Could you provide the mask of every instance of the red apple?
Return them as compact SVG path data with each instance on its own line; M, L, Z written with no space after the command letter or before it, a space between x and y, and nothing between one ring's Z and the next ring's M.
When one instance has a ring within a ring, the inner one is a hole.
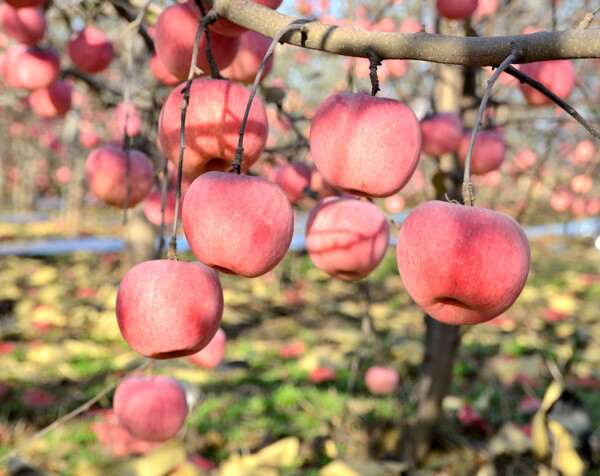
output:
M239 132L250 93L244 86L230 81L205 78L193 80L191 88L190 101L186 116L185 137L186 147L184 150L183 173L195 177L209 171L228 171L234 159L239 137ZM159 137L165 154L175 165L179 163L180 134L181 126L181 97L182 84L172 92L164 103L159 120ZM260 98L254 97L244 134L244 153L241 171L245 171L258 160L265 146L268 133L267 117L264 106Z
M5 3L0 5L0 24L4 32L10 37L21 43L29 45L36 45L44 37L47 26L44 11L40 8L22 8L16 9Z
M436 0L436 7L439 14L448 19L465 19L472 15L478 6L479 0Z
M5 3L13 7L14 8L37 7L38 7L45 4L47 0L5 0Z
M221 361L224 354L226 342L226 335L222 328L219 328L213 338L206 347L194 354L188 356L188 359L198 366L211 369L216 367Z
M220 325L223 311L223 300L222 289L216 272L199 262L190 262L166 260L154 260L140 263L129 270L119 285L117 296L116 311L117 321L123 337L134 350L145 356L156 359L169 359L193 354L205 347L213 337Z
M421 120L422 146L422 151L426 154L435 157L439 157L456 149L462 136L462 123L459 116L451 112L438 114Z
M592 141L586 139L579 142L575 148L574 153L574 161L576 165L583 166L588 164L592 160L596 153L596 148Z
M328 183L335 187L359 196L385 197L395 194L409 181L418 164L421 148L421 134L418 120L411 109L400 101L361 94L342 92L328 97L319 107L315 113L310 130L310 148L315 165Z
M274 173L273 182L280 186L292 204L294 204L301 200L304 196L304 189L311 186L311 170L309 166L301 162L293 162L288 164L279 166L275 169Z
M506 153L506 145L503 138L499 133L492 131L479 131L476 137L471 159L471 175L483 175L493 170L497 170L504 160ZM457 150L457 154L461 164L464 167L470 141L472 135L472 131L467 131L461 138Z
M127 161L125 152L120 148L108 145L93 150L89 155L86 161L86 181L91 192L99 199L110 205L121 208L125 206L127 194L127 181L126 177ZM132 149L129 151L130 167L130 192L128 208L133 207L148 197L154 185L154 172L152 163L149 157L140 151Z
M561 212L568 210L573 202L574 198L573 194L569 191L564 189L560 189L553 192L550 199L550 204L552 208L556 211Z
M155 26L155 42L156 52L168 70L181 80L187 79L190 68L194 41L198 24L198 19L192 12L187 3L170 5L162 11ZM221 70L230 65L238 52L239 44L239 38L226 37L215 33L210 36L212 50L217 66ZM203 72L210 72L210 67L206 55L206 37L203 33L200 41L197 65Z
M162 222L162 188L156 188L147 199L144 205L144 213L149 222L157 226L160 226ZM173 224L174 220L176 202L175 189L171 188L167 190L164 215L164 224L168 226ZM181 208L179 208L179 217L181 217Z
M252 277L263 275L275 267L281 260L289 248L293 234L293 211L290 203L281 188L269 181L256 177L218 172L209 172L197 178L188 189L184 203L182 217L184 233L192 251L199 260L207 265L224 273Z
M389 240L389 226L383 213L373 204L361 200L330 197L318 202L309 215L306 230L306 248L314 265L334 277L345 280L354 280L363 278L373 271L379 264L383 258L387 249Z
M394 368L379 366L372 366L367 371L365 375L365 384L370 393L377 395L385 395L393 393L397 388L399 381L399 377L397 372Z
M18 79L22 87L26 89L36 89L50 86L53 82L57 80L60 72L60 58L58 52L52 48L47 48L29 47L19 55L15 62Z
M218 21L209 26L211 32L226 36L233 37L239 36L248 31L247 29L226 19L219 19ZM273 10L277 9L282 2L282 0L252 0L253 2L271 9ZM189 6L199 20L203 17L202 13L195 0L188 0ZM205 6L206 13L211 9Z
M168 86L173 86L179 84L181 81L169 71L162 61L158 55L153 54L151 58L149 63L151 71L155 78L161 83Z
M576 175L571 181L571 188L574 193L584 195L588 193L592 189L593 185L593 181L591 177L584 175Z
M272 39L251 31L249 31L240 36L240 44L238 53L231 64L220 72L223 76L231 80L249 84L253 84L257 75L265 55L271 43ZM261 77L261 81L268 75L272 68L274 54L267 61Z
M523 149L518 151L514 158L514 162L517 168L521 171L525 171L532 168L535 164L537 160L537 157L534 151L527 149Z
M455 325L474 324L485 322L501 314L509 308L519 295L526 282L530 264L530 256L528 242L520 225L511 217L491 210L438 201L430 201L417 206L408 216L402 227L398 238L397 251L398 268L406 289L417 305L432 317L443 323Z
M96 73L105 69L111 62L114 56L114 51L112 43L103 32L92 26L88 26L81 31L75 38L68 41L67 48L67 53L73 64L83 71L89 73Z
M53 117L64 117L71 107L71 85L63 81L57 80L48 87L37 89L31 92L28 98L28 101L33 111L40 116L48 118Z
M66 166L62 166L57 169L55 173L55 177L57 182L63 185L69 182L71 178L72 174L72 172L70 168Z
M575 82L575 68L572 59L565 60L545 61L520 65L520 71L541 83L560 98L566 99L574 88ZM542 106L552 104L552 100L530 86L520 82L519 87L529 105Z
M100 140L97 133L90 129L85 129L80 131L79 138L79 142L81 146L87 148L91 148L95 147L99 144Z
M113 401L114 411L121 425L135 438L146 441L165 441L174 437L184 425L188 412L188 407L184 388L174 378L164 375L140 375L126 378L116 388Z
M400 195L393 195L386 198L384 202L384 206L387 212L393 214L399 213L404 209L405 205L405 199Z
M3 56L3 62L2 75L8 87L15 89L21 89L23 86L19 74L17 66L20 59L27 50L26 46L21 44L17 44L8 48Z

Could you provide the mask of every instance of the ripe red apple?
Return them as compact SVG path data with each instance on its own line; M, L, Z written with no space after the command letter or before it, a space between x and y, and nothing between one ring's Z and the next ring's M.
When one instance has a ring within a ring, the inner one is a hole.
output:
M160 226L162 222L162 188L156 188L147 199L144 205L144 213L149 222L157 226ZM170 187L167 191L164 214L164 224L167 226L172 225L174 221L176 201L175 189ZM181 219L181 208L179 208L179 216ZM181 198L183 201L183 196Z
M184 425L188 412L188 407L184 388L174 378L164 375L139 375L126 378L116 388L113 401L113 407L120 423L131 435L138 439L148 441L165 441L174 437Z
M187 79L190 68L195 37L199 19L192 12L190 6L186 3L180 3L165 8L159 16L155 28L155 44L156 52L169 71L181 80ZM237 53L239 46L239 38L226 37L215 33L210 36L212 51L219 71L230 65ZM210 72L210 67L206 55L206 37L203 33L200 41L197 65L203 72Z
M149 63L151 71L155 78L161 83L168 86L173 86L179 84L181 81L169 71L160 58L157 54L153 54L151 58Z
M124 338L132 349L145 356L156 359L169 359L193 354L205 347L214 336L221 322L223 310L223 296L220 281L215 271L201 263L169 260L154 260L140 263L129 270L119 285L117 296L116 309L117 322Z
M90 129L84 129L80 131L79 138L79 142L81 146L87 148L91 148L95 147L99 144L100 140L98 134L94 130Z
M125 152L120 148L108 145L94 149L89 155L86 161L86 181L91 192L99 199L110 205L121 208L125 206L127 191L127 182L126 177L127 161ZM129 152L130 166L130 193L128 208L133 207L148 197L154 185L154 174L152 162L148 156L132 148Z
M89 73L96 73L105 69L111 62L114 56L114 51L112 43L103 32L92 26L88 26L82 30L76 37L68 41L67 48L67 53L73 64L83 71Z
M37 89L31 92L28 98L28 101L33 111L40 116L48 118L53 117L64 117L71 107L71 85L64 81L57 80L48 87Z
M400 213L404 209L405 205L405 199L400 195L393 195L386 198L384 202L384 206L387 212L394 214Z
M432 317L443 323L457 325L482 323L500 315L510 307L519 295L526 282L530 264L530 256L528 242L520 225L511 217L491 210L438 201L429 201L419 205L409 214L399 233L397 249L398 268L406 289L417 305Z
M472 15L478 6L479 0L436 0L436 7L439 14L448 19L465 19Z
M205 78L193 80L191 88L190 101L187 113L185 131L186 148L184 149L183 172L187 175L194 177L209 171L227 171L233 162L238 141L240 128L250 93L244 86L230 81ZM169 95L163 106L159 120L159 137L164 151L170 161L177 165L179 161L179 156L181 121L181 97L182 84ZM258 160L265 146L268 133L267 116L261 98L255 97L251 107L244 135L244 153L241 171L245 171Z
M575 68L572 59L565 60L545 61L520 65L520 71L541 83L560 98L566 99L574 88L575 82ZM520 82L519 87L529 105L542 106L552 104L552 100L530 86Z
M361 200L333 197L319 201L310 213L308 218L306 232L306 248L313 263L317 267L332 276L344 280L354 280L363 278L373 271L379 264L383 258L387 249L389 240L389 226L383 213L373 204Z
M525 171L532 168L535 164L537 160L537 156L536 156L535 152L529 149L522 149L515 155L514 159L514 163L520 171Z
M310 148L315 165L329 184L355 195L377 197L386 197L397 193L410 179L418 164L421 148L421 135L419 123L410 107L396 100L346 92L331 95L318 107L313 119L310 132Z
M372 366L367 371L365 375L365 384L370 393L377 395L385 395L393 393L397 388L399 381L399 377L397 372L394 368L379 366Z
M221 71L222 75L231 80L248 84L253 84L257 75L263 60L272 40L269 38L252 31L249 31L240 36L240 43L239 50L232 63L226 68ZM267 61L261 77L261 81L268 75L272 68L274 54Z
M476 137L471 159L471 175L483 175L493 170L497 170L504 160L506 153L506 145L503 138L499 133L492 131L479 131ZM469 144L471 139L472 131L467 131L462 136L458 146L457 153L459 160L464 168Z
M209 172L197 178L188 189L183 206L182 222L185 235L192 251L199 260L207 265L224 273L252 277L263 275L275 267L281 260L287 251L292 239L294 222L292 206L280 187L269 181L256 177L218 172Z
M194 354L188 356L188 359L198 366L211 369L216 367L221 361L224 354L226 342L226 335L222 328L219 328L213 338L206 347Z
M29 45L36 45L45 35L47 25L43 9L33 7L16 9L5 3L0 4L0 24L4 32L10 37L21 43Z
M45 4L47 0L5 0L5 3L13 7L14 8L37 7L38 7Z
M552 193L550 200L550 204L552 208L556 211L561 212L568 210L571 206L575 197L573 195L569 190L563 189L558 189Z
M588 193L592 189L593 185L593 179L590 177L582 174L574 176L571 182L571 188L574 193L584 195Z
M444 154L452 152L457 148L462 135L462 123L460 118L457 114L450 112L446 112L426 118L421 121L422 145L422 151L426 154L435 157L439 157Z
M52 48L47 48L29 47L18 56L15 61L15 66L17 70L17 74L21 87L32 90L49 86L58 79L60 71L60 58L58 52Z
M304 189L311 186L311 169L307 164L300 162L294 162L287 164L278 166L274 172L273 182L280 186L292 204L294 204L301 200L304 196Z
M56 181L62 185L63 185L69 182L71 178L72 174L72 172L70 168L66 166L61 166L56 170L55 175Z
M586 165L592 160L596 153L596 148L592 141L586 139L579 142L575 148L574 153L574 160L575 164L581 166Z
M248 31L247 29L226 19L219 19L218 21L209 26L211 31L220 35L231 37L236 37ZM273 10L277 9L282 2L282 0L252 0L253 2L271 9ZM203 16L202 13L195 0L188 0L188 3L196 17L200 20ZM211 8L205 7L207 13Z
M3 62L2 75L8 87L15 89L20 89L23 87L18 73L19 73L17 68L18 62L22 55L27 51L27 47L21 44L17 44L8 48L3 56Z

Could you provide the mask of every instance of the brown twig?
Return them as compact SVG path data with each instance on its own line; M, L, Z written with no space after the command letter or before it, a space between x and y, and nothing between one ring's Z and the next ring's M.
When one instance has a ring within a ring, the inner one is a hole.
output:
M159 232L159 243L157 251L157 259L160 259L165 245L166 244L164 235L165 225L165 215L168 186L169 179L168 174L168 157L165 156L164 160L163 169L163 173L161 187L161 222Z
M381 63L376 55L373 51L369 49L367 53L370 64L369 69L370 70L369 75L371 83L372 88L371 95L375 96L380 89L379 84L377 72L377 67L381 65Z

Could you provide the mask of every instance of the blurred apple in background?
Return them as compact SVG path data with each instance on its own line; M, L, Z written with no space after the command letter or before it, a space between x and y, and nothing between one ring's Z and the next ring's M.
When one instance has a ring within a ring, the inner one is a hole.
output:
M198 366L211 369L216 367L222 360L225 351L226 339L226 335L222 328L219 328L213 338L208 345L198 352L187 357L191 361Z
M157 226L160 226L162 222L162 188L156 188L147 199L144 205L144 213L147 219L153 224ZM173 224L175 215L176 199L176 189L172 188L168 188L166 196L164 215L164 222L165 226L169 226ZM180 205L179 212L180 219L182 209ZM184 197L182 196L182 202Z
M520 65L520 71L541 83L560 98L565 99L569 96L575 85L575 68L572 60L568 59L566 60L545 61L532 63L528 63ZM529 105L536 106L541 106L553 104L553 101L545 95L526 84L520 82L519 87Z
M462 123L460 118L457 114L450 112L438 114L421 120L422 146L422 151L426 154L435 157L439 157L444 154L452 152L457 148L462 135Z
M274 172L273 182L280 186L292 204L294 204L301 200L304 196L304 189L311 186L311 169L307 164L300 162L293 162L288 164L277 166Z
M58 79L60 71L60 58L58 52L52 48L47 48L29 47L16 58L14 66L16 70L21 87L32 90L49 86Z
M81 70L88 73L96 73L106 69L111 62L114 56L114 49L112 43L103 32L92 26L88 26L81 31L76 37L68 41L67 48L67 54L75 66Z
M448 19L465 19L471 16L477 8L479 0L436 0L436 7L439 14Z
M36 114L42 117L48 118L55 117L64 117L71 108L71 85L64 81L58 80L47 87L38 89L31 92L28 98L29 105Z
M157 80L161 83L167 86L173 86L178 84L182 81L172 74L167 68L162 61L158 55L154 53L151 57L149 64L152 73Z
M506 153L506 145L502 136L498 133L494 131L479 131L476 137L472 152L470 173L473 175L483 175L499 168L504 160ZM462 136L458 146L457 153L460 163L464 168L472 133L472 131L467 131Z
M0 24L4 32L10 37L21 43L32 46L40 42L43 38L45 34L47 26L44 11L40 8L22 8L16 9L3 2L0 6Z
M252 31L248 31L240 36L240 44L238 52L233 61L229 66L220 72L224 77L234 81L250 84L253 84L257 75L263 60L272 40L269 38ZM267 61L261 77L261 81L269 74L272 68L274 54Z
M380 366L372 366L367 371L365 375L365 384L370 393L374 395L385 395L393 393L398 388L399 378L397 371L393 368Z

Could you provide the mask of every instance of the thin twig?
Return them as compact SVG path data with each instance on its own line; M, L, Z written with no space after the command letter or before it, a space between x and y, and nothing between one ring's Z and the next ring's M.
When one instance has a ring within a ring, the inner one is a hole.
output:
M197 68L196 65L198 54L200 39L205 26L212 20L219 16L212 10L200 20L196 33L193 50L190 68L186 84L181 93L183 96L181 108L181 118L180 141L179 159L177 181L176 196L173 226L172 233L167 254L167 258L171 260L177 260L177 235L178 219L181 197L181 188L182 174L185 144L185 127L187 108L189 104L191 87L194 76Z
M505 72L516 78L522 83L529 85L549 98L570 115L578 122L595 138L600 139L600 133L571 106L562 99L553 93L541 83L537 81L513 67L510 66L506 68Z
M86 411L93 405L109 393L127 378L141 371L148 366L152 359L146 359L143 363L116 381L107 386L92 398L79 407L62 417L43 429L35 433L32 437L9 453L0 458L0 464L1 464L16 456L20 452L36 440L57 428L58 426Z
M514 47L511 53L500 65L488 81L487 86L482 99L470 141L464 168L464 176L462 188L462 194L465 205L469 206L473 206L473 187L470 178L470 166L472 153L478 129L482 121L484 112L487 106L493 85L502 72L512 63L520 57L520 51Z
M379 84L377 73L377 67L381 65L381 63L375 53L369 48L367 52L368 54L368 58L370 63L369 70L370 70L369 75L371 83L372 88L371 95L375 96L380 89Z
M273 53L275 47L282 37L289 32L298 30L304 33L306 21L301 20L301 21L290 24L281 29L274 37L266 53L256 76L249 98L248 102L239 132L239 138L238 145L235 151L235 155L233 163L230 168L229 172L241 173L241 167L243 159L243 137L252 102L255 95L265 67L268 60Z
M169 179L168 172L168 157L165 156L164 160L162 181L161 188L161 222L159 232L159 243L157 251L157 259L160 259L166 242L165 241L164 233L165 227L165 215L168 186Z
M595 8L592 12L586 14L584 18L579 24L576 28L577 29L582 30L588 28L592 21L593 21L595 15L599 10L600 12L600 7Z
M224 79L220 73L212 52L210 31L209 30L208 25L215 22L219 18L216 14L209 22L205 23L204 27L204 31L206 42L205 52L210 69L211 73L211 78L216 79ZM199 0L194 0L199 9L203 17L206 16L206 9L203 3Z

